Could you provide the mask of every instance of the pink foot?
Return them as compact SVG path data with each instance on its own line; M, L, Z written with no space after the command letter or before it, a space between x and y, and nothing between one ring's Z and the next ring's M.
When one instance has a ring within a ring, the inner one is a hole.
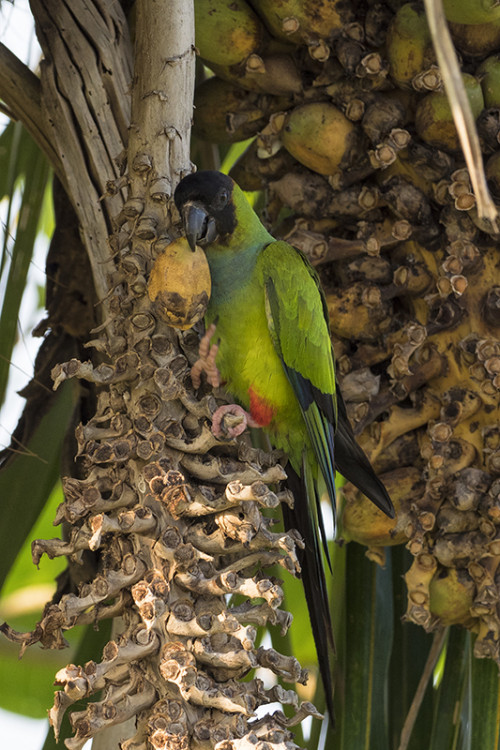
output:
M207 377L207 381L211 386L215 388L220 386L220 374L215 362L219 347L220 341L213 345L209 344L216 330L216 326L213 322L207 330L200 342L199 351L199 358L191 368L191 377L194 388L198 388L201 383L201 375L204 371Z
M247 427L259 427L260 425L253 419L251 415L240 406L236 404L227 404L219 407L214 413L212 417L212 433L217 437L228 437L233 438L242 434ZM226 420L227 415L232 415L234 419ZM228 424L230 420L233 424Z

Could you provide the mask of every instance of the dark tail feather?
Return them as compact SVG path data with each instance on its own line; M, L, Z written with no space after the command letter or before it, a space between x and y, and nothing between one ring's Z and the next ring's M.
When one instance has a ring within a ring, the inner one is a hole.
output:
M357 487L381 510L392 519L395 515L395 510L385 487L375 473L366 455L355 439L347 414L345 404L338 388L337 390L338 419L335 434L335 463L338 470L345 478Z
M287 467L288 485L295 497L295 505L292 510L284 504L282 505L285 529L296 528L304 539L305 548L297 551L302 571L301 575L318 658L318 663L326 698L326 703L332 724L334 724L333 689L331 666L331 657L334 653L334 643L327 588L317 529L313 525L313 517L310 508L315 507L316 497L309 498L305 476L300 478L289 463Z

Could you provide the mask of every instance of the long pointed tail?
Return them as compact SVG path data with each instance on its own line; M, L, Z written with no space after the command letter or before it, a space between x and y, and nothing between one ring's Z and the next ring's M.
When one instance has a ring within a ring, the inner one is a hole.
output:
M334 721L332 668L331 663L335 651L327 588L316 517L317 500L313 482L309 471L304 467L303 476L299 477L289 463L287 467L288 484L295 497L295 505L293 509L283 504L283 516L286 529L294 528L298 530L304 539L305 545L304 549L299 551L299 560L302 570L302 579L318 658L319 668L325 692L327 708L333 725Z
M375 473L366 455L356 440L347 415L345 404L339 390L337 390L338 419L334 442L336 467L343 476L357 487L381 510L392 519L395 515L395 510L385 487Z

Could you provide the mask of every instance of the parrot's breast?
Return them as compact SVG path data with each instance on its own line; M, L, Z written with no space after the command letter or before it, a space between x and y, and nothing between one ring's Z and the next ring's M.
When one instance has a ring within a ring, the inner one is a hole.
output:
M263 396L257 392L252 385L248 390L250 402L250 414L260 427L268 427L276 414L276 406Z
M216 336L220 338L220 345L216 362L222 378L227 384L227 390L247 409L258 424L273 433L280 433L291 422L302 419L296 398L286 376L282 363L275 349L270 335L265 311L264 292L261 285L250 283L235 300L234 296L230 302L209 307L209 320L217 320Z

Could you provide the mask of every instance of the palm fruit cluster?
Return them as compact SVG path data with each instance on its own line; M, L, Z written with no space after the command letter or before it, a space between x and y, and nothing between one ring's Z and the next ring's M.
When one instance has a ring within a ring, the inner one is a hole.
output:
M230 173L244 190L266 190L265 218L273 234L303 250L319 270L325 290L341 388L358 438L386 485L398 512L395 521L384 516L352 487L346 486L341 536L366 545L374 559L382 559L385 545L406 544L414 559L406 575L408 594L407 618L429 630L444 624L459 623L476 632L475 654L500 660L500 622L498 615L500 572L500 339L500 282L497 229L479 215L432 43L424 9L421 3L273 0L230 3L225 0L195 0L197 19L201 27L210 18L227 19L245 40L238 60L220 60L217 40L197 31L198 54L216 76L200 84L195 95L194 135L220 144L254 137ZM445 0L444 6L480 140L488 183L493 197L500 200L500 6L495 2Z

